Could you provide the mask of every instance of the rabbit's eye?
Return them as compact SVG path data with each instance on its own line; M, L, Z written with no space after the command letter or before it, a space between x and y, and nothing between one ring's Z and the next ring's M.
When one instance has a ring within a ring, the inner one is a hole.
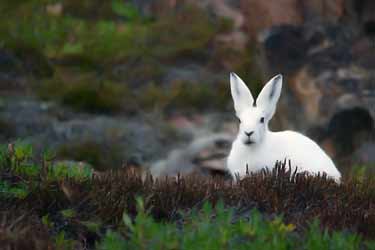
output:
M264 117L261 117L260 122L263 123L264 123Z
M241 122L240 118L236 117L239 123L241 123Z

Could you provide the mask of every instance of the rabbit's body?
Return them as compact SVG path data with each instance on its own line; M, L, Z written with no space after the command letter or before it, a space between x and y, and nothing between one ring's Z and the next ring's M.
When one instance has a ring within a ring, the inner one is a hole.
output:
M277 161L290 160L293 169L296 167L298 172L307 172L313 174L323 173L339 182L341 175L328 155L314 141L299 133L291 131L275 132L269 131L268 124L276 109L276 105L281 92L282 82L282 76L279 75L270 80L265 86L255 101L250 91L240 78L232 72L231 77L231 90L237 117L240 119L239 133L232 145L232 148L227 160L227 167L233 176L239 175L241 177L246 175L247 170L250 172L255 172L265 168L273 168Z
M313 141L307 137L299 133L292 131L274 132L268 131L266 135L267 139L262 143L256 147L250 148L242 143L240 140L235 140L232 145L232 149L227 161L228 167L233 175L238 173L241 176L246 175L246 171L255 172L267 167L272 168L277 161L290 160L293 171L297 166L297 172L321 173L325 172L330 177L337 179L341 176L340 175L333 162L327 154Z

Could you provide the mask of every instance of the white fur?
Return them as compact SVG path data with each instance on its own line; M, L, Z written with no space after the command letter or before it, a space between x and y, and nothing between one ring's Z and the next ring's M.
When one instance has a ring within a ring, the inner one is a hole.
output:
M246 175L246 171L255 172L267 167L272 169L277 161L291 160L292 167L297 167L297 172L307 172L311 174L326 173L328 177L334 178L338 183L341 179L341 175L328 155L313 141L307 137L299 133L291 131L275 132L268 131L268 123L274 114L281 91L282 85L282 76L278 75L271 79L263 88L256 101L256 105L254 105L254 99L250 91L242 80L235 74L231 72L231 89L236 115L240 119L239 132L237 137L233 143L232 148L227 160L227 167L233 176L238 175L242 177ZM246 135L245 132L249 133L252 132L250 136ZM263 116L265 122L261 122Z

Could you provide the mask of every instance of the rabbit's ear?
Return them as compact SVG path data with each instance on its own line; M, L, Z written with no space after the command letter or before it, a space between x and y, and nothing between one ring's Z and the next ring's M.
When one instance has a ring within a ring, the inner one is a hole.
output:
M230 75L231 92L234 103L234 107L237 115L238 115L245 109L249 107L254 104L254 99L249 89L246 85L242 80L242 79L232 72Z
M265 113L266 119L270 120L275 112L278 100L280 96L282 87L282 75L280 74L271 79L263 88L258 97L256 103L256 105L263 109L264 109Z

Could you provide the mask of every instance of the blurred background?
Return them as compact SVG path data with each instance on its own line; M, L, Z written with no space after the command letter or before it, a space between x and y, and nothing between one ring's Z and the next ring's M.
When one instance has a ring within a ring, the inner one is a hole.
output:
M151 168L151 172L158 175L189 172L212 173L222 170L238 125L235 118L229 88L229 72L234 71L244 80L256 95L268 79L279 73L284 74L284 86L276 115L270 126L275 130L293 129L308 135L318 142L335 161L342 172L356 171L363 174L370 169L375 169L375 143L374 134L375 98L375 0L156 0L59 0L1 0L0 7L0 143L19 141L32 144L36 152L54 151L56 161L84 161L99 170L132 166Z

